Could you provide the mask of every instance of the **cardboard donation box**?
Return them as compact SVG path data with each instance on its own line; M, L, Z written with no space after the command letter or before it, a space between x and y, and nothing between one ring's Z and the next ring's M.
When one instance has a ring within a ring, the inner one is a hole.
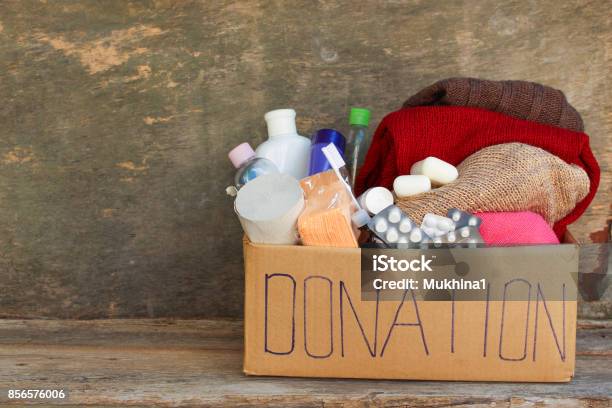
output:
M258 245L245 241L245 339L244 372L251 375L390 379L547 382L566 382L572 379L575 364L576 302L575 272L578 268L578 250L576 245L493 248L469 248L418 250L384 249L385 254L418 260L415 276L424 277L432 276L423 267L432 258L434 271L450 268L456 273L469 270L470 279L476 286L486 278L486 287L466 292L478 295L469 299L455 298L455 289L449 298L423 296L422 288L387 291L391 298L364 292L363 288L373 283L363 276L364 249L271 245ZM543 270L554 273L554 269L563 271L558 279L546 278L538 273ZM515 265L516 269L507 278L503 275ZM432 280L421 285L434 285Z

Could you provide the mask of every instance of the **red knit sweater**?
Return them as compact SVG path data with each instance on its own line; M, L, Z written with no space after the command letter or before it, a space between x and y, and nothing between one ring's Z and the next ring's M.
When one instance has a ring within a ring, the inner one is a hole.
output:
M409 173L412 164L429 156L435 156L456 166L462 162L466 157L487 146L504 143L519 142L539 147L552 153L569 163L578 165L586 171L590 179L590 191L586 198L580 202L572 212L554 225L555 233L561 238L569 225L582 215L592 200L598 187L600 179L600 168L589 146L589 139L586 134L515 118L496 112L475 108L448 106L406 108L391 113L382 120L375 133L364 163L356 179L356 191L358 195L371 186L383 186L391 189L395 177Z

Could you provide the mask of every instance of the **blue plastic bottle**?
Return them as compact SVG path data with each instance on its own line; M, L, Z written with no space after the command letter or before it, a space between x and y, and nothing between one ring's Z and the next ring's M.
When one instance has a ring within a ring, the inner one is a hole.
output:
M332 168L327 159L321 150L324 147L332 143L334 144L341 154L344 154L345 148L345 138L341 133L333 129L321 129L313 133L312 140L309 171L309 175L311 175L326 171Z

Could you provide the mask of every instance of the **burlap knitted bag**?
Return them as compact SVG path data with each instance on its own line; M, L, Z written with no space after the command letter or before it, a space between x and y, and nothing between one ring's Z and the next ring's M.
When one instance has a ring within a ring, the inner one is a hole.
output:
M457 208L471 212L500 212L531 211L539 214L551 225L571 212L574 208L589 192L590 182L586 172L578 166L568 164L556 156L540 148L520 143L508 143L486 147L469 156L458 166L459 176L456 181L426 193L399 199L396 204L415 221L420 223L425 214L430 213L445 215L450 208Z

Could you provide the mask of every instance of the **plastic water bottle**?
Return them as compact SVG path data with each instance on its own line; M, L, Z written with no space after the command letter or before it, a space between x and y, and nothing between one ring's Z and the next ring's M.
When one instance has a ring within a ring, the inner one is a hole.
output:
M291 175L298 180L302 179L308 175L310 157L311 143L309 139L303 136L298 135L295 120L296 112L292 109L278 109L265 113L264 118L267 124L269 139L256 148L256 152L257 156L269 159L277 166L278 170L282 173Z
M349 117L350 131L347 140L345 151L345 157L349 171L351 186L354 190L355 181L357 170L363 163L368 146L369 141L367 132L370 118L370 110L362 108L351 108Z
M251 144L245 142L237 146L229 152L228 156L234 167L238 169L234 181L235 188L239 189L248 182L264 174L270 174L279 173L277 166L270 160L263 158L257 157L255 152L250 145ZM232 195L229 191L228 194Z

